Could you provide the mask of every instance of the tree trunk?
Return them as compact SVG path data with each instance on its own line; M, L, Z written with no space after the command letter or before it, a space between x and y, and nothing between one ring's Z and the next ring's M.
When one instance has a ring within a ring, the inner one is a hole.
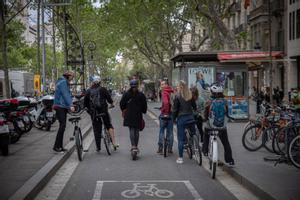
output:
M1 0L0 3L0 13L1 15L0 20L1 44L2 55L4 75L5 85L5 90L6 94L5 96L6 98L10 98L11 97L9 79L8 65L7 56L7 44L6 33L5 16L5 8L4 1Z

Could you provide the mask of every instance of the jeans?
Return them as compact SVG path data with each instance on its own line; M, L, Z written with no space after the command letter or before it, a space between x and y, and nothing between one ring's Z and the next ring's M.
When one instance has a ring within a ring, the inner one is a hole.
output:
M164 135L165 130L167 131L167 135L166 135L168 143L168 149L171 150L172 150L174 134L173 136L173 121L171 116L169 119L163 119L162 116L159 117L160 123L159 139L158 144L159 148L161 148L163 147Z
M178 117L177 122L177 129L178 147L179 157L183 158L183 152L185 140L185 131L184 131L188 122L194 121L194 117L193 114L190 114L186 115L182 115ZM190 128L191 134L195 134L196 130L195 129L195 124L193 124L188 128Z
M57 108L56 111L56 118L58 119L59 123L59 128L57 133L55 142L54 147L55 148L63 148L63 139L66 126L67 112L68 110L64 108Z
M224 154L225 162L227 163L232 162L234 161L232 157L232 151L228 138L227 129L223 130L218 132L220 133L218 135L223 145L224 149ZM208 153L208 148L210 136L208 132L206 130L204 136L203 148L202 150L204 154Z
M131 145L136 147L138 146L139 138L139 130L138 128L130 127L129 126L130 135Z

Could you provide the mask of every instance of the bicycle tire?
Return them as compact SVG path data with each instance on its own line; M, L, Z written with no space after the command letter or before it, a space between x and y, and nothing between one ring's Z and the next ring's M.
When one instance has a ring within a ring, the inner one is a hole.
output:
M279 154L283 155L287 154L289 143L293 140L291 139L297 135L297 127L293 126L288 126L290 127L284 127L282 130L284 135L280 138L279 136L281 135L277 135L276 140L276 144L275 144L277 149L279 153ZM286 144L287 142L288 146L286 148ZM286 137L287 136L289 137ZM286 141L287 140L289 141Z
M189 129L185 129L186 143L186 148L189 159L192 159L193 154L192 149L191 141L190 136L190 131Z
M110 148L110 139L108 135L109 133L108 134L106 129L104 129L105 133L104 131L104 139L103 137L105 147L108 154L109 155L111 155Z
M164 138L164 142L163 151L164 157L167 157L167 148L168 144L167 143L167 138Z
M292 164L296 167L300 169L300 135L299 135L295 137L294 137L291 142L289 146L288 155L288 157Z
M216 173L216 171L217 163L215 162L212 163L211 175L212 179L215 179Z
M275 152L272 146L273 140L279 128L279 126L273 126L275 127L271 127L267 129L263 132L263 144L266 150L270 152L271 153L275 153Z
M202 164L202 154L201 149L199 144L199 140L197 136L198 135L193 135L193 148L194 158L198 165L201 166Z
M258 129L260 130L258 131L263 131L260 125L256 124L252 126L251 126L247 129L245 131L242 137L242 143L245 149L246 149L249 151L256 151L263 147L263 140L261 139L263 134L263 132L258 135L257 130ZM247 138L250 137L249 139Z
M82 161L82 154L83 150L82 145L82 139L81 132L80 128L75 128L74 132L76 133L74 133L75 137L75 141L77 152L78 157L79 161Z

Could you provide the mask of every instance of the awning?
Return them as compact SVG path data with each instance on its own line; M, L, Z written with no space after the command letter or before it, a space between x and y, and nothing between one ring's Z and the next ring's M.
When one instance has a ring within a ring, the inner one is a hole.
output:
M246 62L250 60L255 61L263 61L270 60L270 52L221 52L216 56L218 56L218 60L223 61L227 61L225 60L232 61L237 61ZM272 59L282 59L284 55L283 52L279 51L272 51L271 53Z

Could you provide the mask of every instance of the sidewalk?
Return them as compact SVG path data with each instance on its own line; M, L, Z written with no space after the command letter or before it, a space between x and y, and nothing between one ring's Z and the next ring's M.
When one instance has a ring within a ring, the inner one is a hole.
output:
M0 199L7 199L11 196L20 188L25 184L25 182L35 175L45 164L58 154L55 154L52 150L53 145L55 140L56 134L58 127L58 121L51 128L51 132L44 131L34 128L28 133L22 136L19 141L15 144L10 145L10 155L6 157L0 156L0 195ZM69 144L69 139L72 134L73 130L73 125L68 122L67 123L64 140L64 145ZM86 112L82 118L80 125L81 125L82 129L89 125L89 118L87 118Z
M230 173L235 179L254 193L261 199L268 200L266 199L289 200L296 200L300 198L300 170L291 165L283 164L279 164L275 167L273 162L265 162L263 158L274 154L272 154L263 149L256 152L248 152L242 145L243 123L229 123L228 132L233 152L233 156L236 162L236 166L233 168L229 168L225 165L223 169ZM157 116L159 115L159 110L154 109L154 107L160 107L161 103L148 103L148 110ZM251 101L250 106L250 113L254 113L254 108L255 104ZM221 159L223 162L223 155Z

